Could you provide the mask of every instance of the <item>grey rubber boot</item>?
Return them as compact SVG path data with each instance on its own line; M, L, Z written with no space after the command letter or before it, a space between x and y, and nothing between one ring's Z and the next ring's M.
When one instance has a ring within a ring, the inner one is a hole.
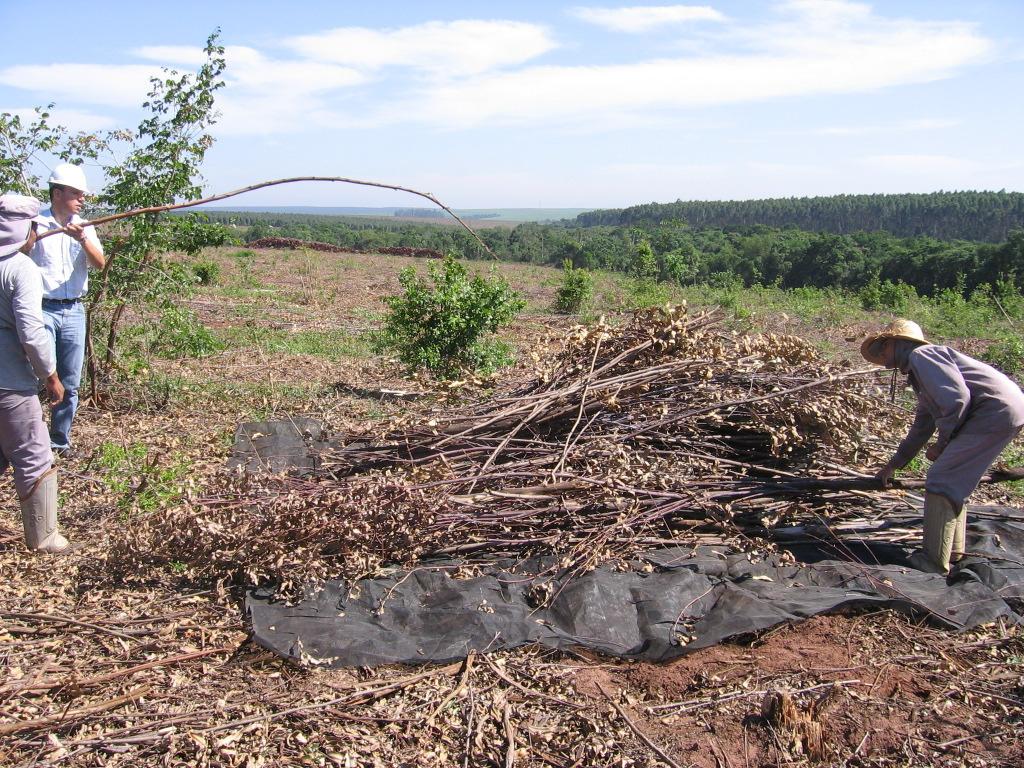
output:
M39 479L27 498L21 501L21 507L26 544L29 549L49 553L60 553L68 549L69 541L59 533L57 526L57 472L52 470Z
M924 510L924 552L935 567L937 573L948 573L954 538L958 527L958 512L951 501L944 496L926 492Z

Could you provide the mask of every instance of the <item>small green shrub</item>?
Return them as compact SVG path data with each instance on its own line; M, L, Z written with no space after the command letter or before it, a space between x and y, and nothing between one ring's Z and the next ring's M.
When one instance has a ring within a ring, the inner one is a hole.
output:
M876 274L858 293L858 297L861 307L866 310L883 311L888 311L898 315L904 315L912 300L917 298L917 293L913 286L901 282L894 282L890 280L880 281Z
M930 299L923 302L932 316L928 324L936 335L947 338L968 337L976 336L980 329L988 327L995 319L999 311L991 298L990 288L986 285L980 286L967 299L962 275L954 288L946 288Z
M444 378L454 377L464 369L481 370L493 367L508 358L494 342L482 338L512 320L525 305L524 300L499 277L483 278L478 275L470 277L464 265L449 253L442 262L429 265L429 281L418 276L412 266L401 271L399 278L404 293L383 298L389 310L374 341L378 352L387 349L397 352L400 360L411 368L425 368Z
M241 250L232 254L232 257L236 259L238 264L239 274L238 282L241 287L248 288L263 288L263 283L255 273L254 269L257 253L251 250Z
M649 241L646 237L641 237L637 243L630 268L630 275L639 280L657 280L660 270L657 258Z
M224 347L209 331L192 311L186 308L174 305L168 305L163 308L159 321L149 342L150 351L158 356L171 359L190 357L198 358L220 350Z
M672 293L668 285L648 279L636 279L628 281L628 301L631 309L641 309L664 305L672 300Z
M991 344L982 356L983 360L998 368L1008 375L1015 375L1024 370L1024 340L1019 336L1007 336Z
M565 259L563 263L563 270L560 284L556 296L555 306L557 311L568 314L575 314L580 312L593 296L594 286L593 278L589 271L574 267L571 259Z
M212 260L206 259L198 259L192 263L191 267L197 281L201 285L214 285L218 283L220 278L220 265Z
M1017 288L1013 279L1002 279L996 281L992 287L992 300L1005 318L1012 321L1024 320L1024 296Z
M662 254L664 277L665 279L679 286L691 285L696 282L699 272L700 264L691 250L678 249Z
M743 279L734 273L725 271L721 271L710 274L707 281L708 300L731 312L738 318L747 318L750 314L750 310L744 299L750 297L750 292L745 289Z
M96 462L103 471L104 481L118 497L117 505L126 515L135 512L152 512L181 498L190 468L180 457L172 456L169 463L160 464L166 457L155 455L151 456L147 447L140 443L125 445L105 440L99 447Z

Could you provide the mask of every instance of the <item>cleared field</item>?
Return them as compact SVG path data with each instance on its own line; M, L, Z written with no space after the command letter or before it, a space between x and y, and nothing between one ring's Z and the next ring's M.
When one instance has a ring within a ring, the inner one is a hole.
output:
M527 648L440 667L331 671L293 666L249 643L237 587L189 578L183 567L138 562L134 571L114 570L112 551L144 516L207 488L223 469L235 427L241 421L304 415L321 419L335 432L364 430L415 413L417 403L374 396L375 390L429 388L371 351L368 339L384 310L381 297L399 291L398 270L423 260L356 254L231 249L204 253L221 275L186 302L221 345L220 351L198 358L154 358L128 382L112 386L106 408L83 407L76 428L77 454L62 465L62 523L85 548L71 557L44 560L23 552L16 500L8 483L0 485L0 666L0 765L180 765L251 766L306 765L700 766L709 768L763 766L1021 765L1024 751L1017 734L1024 712L1024 635L1018 627L994 625L956 636L898 614L865 612L812 619L693 654L665 666ZM886 319L841 295L722 291L641 286L618 276L601 274L585 321L602 314L622 323L633 306L679 300L727 306L732 328L782 331L808 337L835 360L856 356L857 340ZM552 313L560 272L546 267L499 263L493 267L527 298L528 308L503 334L529 366L528 354L545 336L562 333L580 319ZM817 723L822 744L810 759L806 734L761 710L766 697L786 690L800 721ZM996 318L973 333L945 336L971 352L982 352L1007 321ZM937 314L931 326L962 332L965 324L943 326ZM991 500L1014 501L1006 488Z

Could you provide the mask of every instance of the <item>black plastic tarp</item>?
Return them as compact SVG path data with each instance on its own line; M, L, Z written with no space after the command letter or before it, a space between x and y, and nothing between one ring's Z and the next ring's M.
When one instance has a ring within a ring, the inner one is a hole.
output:
M317 594L292 606L273 599L272 595L255 591L246 600L254 637L259 644L289 658L334 667L453 661L470 652L511 648L534 642L557 648L581 646L614 656L664 662L683 653L816 615L866 607L896 609L957 631L1002 618L1020 624L1024 598L1024 521L978 520L971 525L968 550L975 552L952 578L919 572L900 562L873 565L828 559L806 564L780 564L776 558L752 564L746 555L708 548L659 550L648 554L653 571L601 568L563 583L556 579L545 584L555 598L543 608L536 607L538 583L524 574L541 572L549 563L529 560L510 571L497 567L483 576L467 579L450 578L451 564L438 563L352 584L332 580Z
M472 651L507 649L534 642L562 649L581 646L615 656L661 661L704 647L819 614L866 608L892 608L957 631L999 619L1024 624L1024 512L1009 508L975 507L969 517L968 556L951 578L913 570L906 562L907 550L893 544L840 541L784 545L798 564L784 564L779 556L755 563L745 554L712 547L663 549L650 552L625 571L606 567L569 579L536 579L532 574L547 572L553 561L497 563L476 578L455 579L450 576L458 563L433 563L352 584L329 580L319 592L294 605L275 600L272 591L253 590L245 601L255 641L288 658L334 667L453 661ZM299 418L283 421L239 425L232 463L249 471L311 471L332 442L315 420ZM539 599L542 590L553 600Z

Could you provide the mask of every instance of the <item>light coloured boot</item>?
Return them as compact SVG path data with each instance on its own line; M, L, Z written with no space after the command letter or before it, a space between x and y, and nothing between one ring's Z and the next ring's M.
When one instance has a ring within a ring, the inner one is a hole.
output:
M960 509L956 519L956 526L954 532L950 561L955 564L963 558L966 552L966 507Z
M59 533L57 526L57 475L55 470L51 470L38 480L26 499L21 500L21 505L26 545L32 550L48 553L61 553L69 548L69 541Z
M958 512L951 501L944 496L926 492L924 510L924 543L923 552L913 554L910 559L911 564L923 570L944 574L948 574L954 538L958 527Z

